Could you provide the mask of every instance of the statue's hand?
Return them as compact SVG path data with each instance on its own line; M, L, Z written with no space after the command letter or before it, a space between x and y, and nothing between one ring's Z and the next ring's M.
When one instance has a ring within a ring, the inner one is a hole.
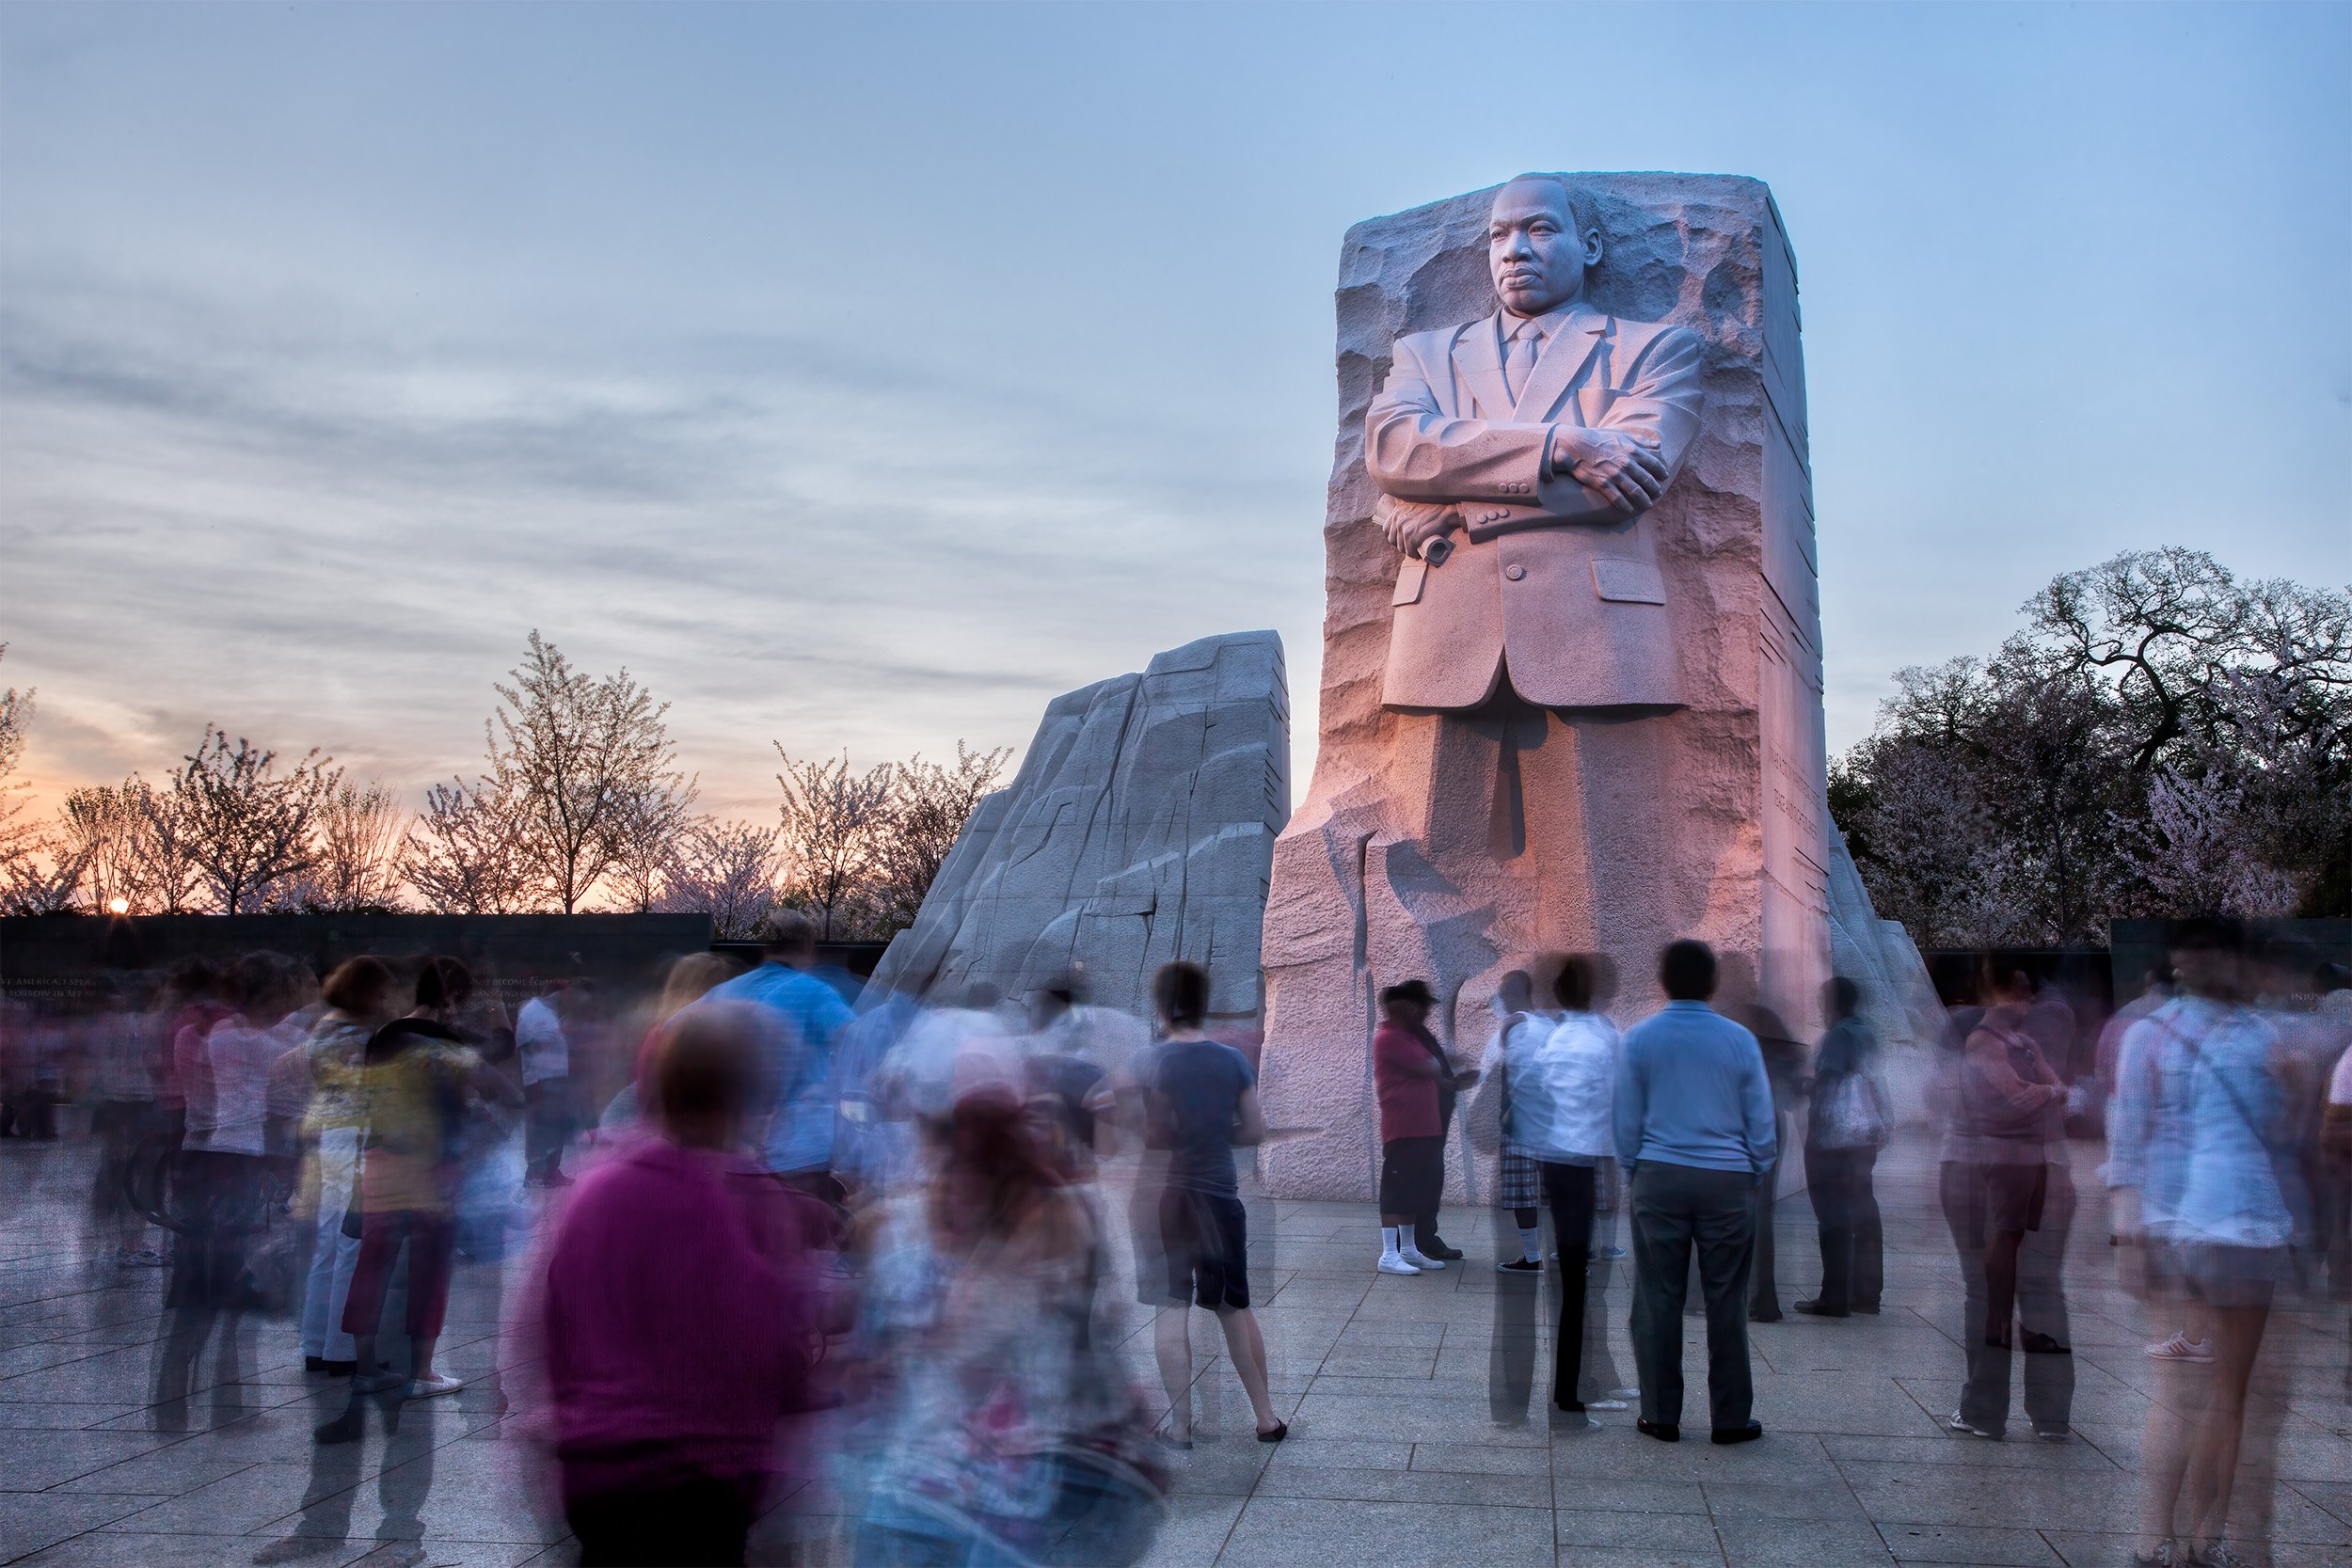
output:
M1430 503L1404 500L1382 494L1375 504L1375 520L1391 545L1406 557L1415 556L1425 542L1441 536L1459 526L1459 515L1452 503Z
M1645 511L1661 497L1669 479L1666 464L1654 445L1645 438L1620 430L1563 428L1559 433L1560 454L1573 458L1572 478L1613 502L1619 510L1631 515Z

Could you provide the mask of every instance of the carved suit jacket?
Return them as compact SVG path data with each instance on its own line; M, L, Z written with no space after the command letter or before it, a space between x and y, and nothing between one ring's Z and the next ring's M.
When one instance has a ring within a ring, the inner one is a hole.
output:
M1457 327L1407 335L1394 342L1392 371L1366 414L1366 466L1388 508L1399 502L1454 505L1462 524L1453 555L1437 567L1407 558L1398 575L1382 702L1394 709L1453 711L1482 706L1505 678L1522 699L1557 709L1679 705L1683 701L1677 651L1670 633L1654 530L1565 476L1548 476L1544 458L1551 426L1565 424L1645 434L1655 441L1673 480L1701 425L1701 340L1683 327L1625 320L1579 305L1547 343L1516 403L1503 378L1498 313Z

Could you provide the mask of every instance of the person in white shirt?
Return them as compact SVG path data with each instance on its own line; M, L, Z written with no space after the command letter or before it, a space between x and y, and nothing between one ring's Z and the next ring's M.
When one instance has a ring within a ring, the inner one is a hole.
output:
M255 1248L267 1228L273 1201L268 1140L272 1069L300 1035L283 1026L297 987L312 985L308 970L270 953L251 953L239 959L229 972L224 992L231 1010L215 1021L203 1035L189 1082L182 1150L172 1177L173 1203L182 1223L165 1298L171 1327L155 1353L155 1401L166 1422L183 1422L198 1361L216 1324L227 1319L219 1337L215 1388L233 1387L242 1378L238 1316L246 1309L272 1307L253 1271Z
M566 1013L572 1009L579 982L558 981L542 996L528 1000L516 1013L516 1037L527 1103L527 1179L549 1186L566 1185L560 1164L570 1132L569 1046L564 1025Z
M1554 1407L1572 1418L1584 1417L1589 1404L1579 1396L1585 1349L1597 1166L1613 1152L1613 1087L1620 1052L1619 1034L1607 1019L1592 1010L1595 978L1591 959L1573 955L1565 961L1553 991L1561 1012L1549 1030L1506 1031L1503 1060L1510 1078L1510 1117L1513 1138L1535 1161L1553 1224L1562 1269L1559 1324L1555 1335ZM1598 1402L1601 1408L1625 1409L1613 1397Z

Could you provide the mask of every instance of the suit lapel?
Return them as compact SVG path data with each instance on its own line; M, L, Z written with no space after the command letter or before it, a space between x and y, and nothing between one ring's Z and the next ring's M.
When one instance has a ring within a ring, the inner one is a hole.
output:
M1502 369L1495 316L1469 324L1457 331L1450 356L1456 374L1476 404L1475 416L1498 422L1511 418L1512 404Z
M1518 423L1545 423L1553 420L1559 403L1582 373L1613 326L1613 318L1581 304L1549 338L1528 378L1511 418Z

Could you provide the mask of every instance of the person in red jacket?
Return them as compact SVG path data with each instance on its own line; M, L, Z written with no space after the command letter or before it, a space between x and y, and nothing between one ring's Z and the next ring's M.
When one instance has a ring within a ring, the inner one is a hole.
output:
M1383 1152L1379 1195L1382 1243L1379 1273L1408 1275L1445 1267L1442 1260L1425 1255L1416 1244L1416 1216L1434 1218L1443 1183L1444 1117L1440 1099L1475 1078L1475 1073L1457 1074L1424 1022L1436 999L1425 982L1413 978L1380 992L1383 1022L1375 1032L1373 1055Z

